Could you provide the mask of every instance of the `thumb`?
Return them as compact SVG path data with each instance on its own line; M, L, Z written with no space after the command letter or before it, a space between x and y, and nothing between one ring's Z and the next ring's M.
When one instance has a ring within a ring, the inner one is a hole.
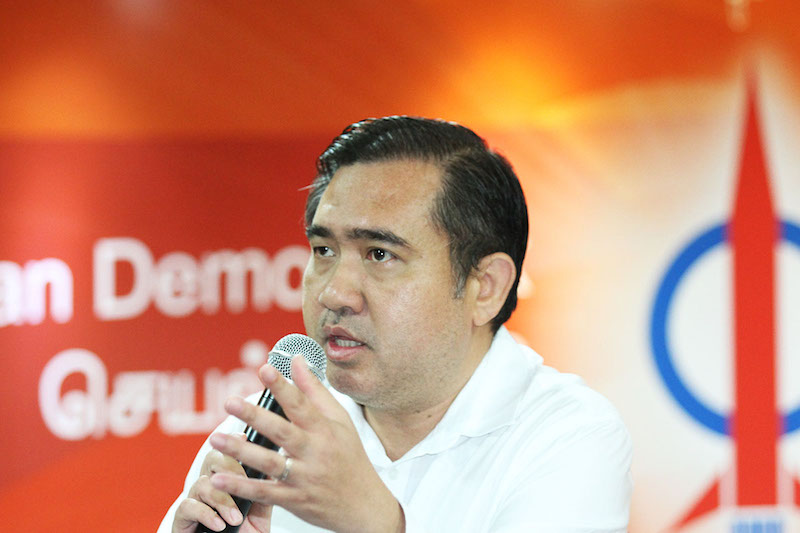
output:
M271 517L273 509L273 506L269 505L264 505L254 501L247 516L245 524L240 531L243 533L270 533L271 525Z

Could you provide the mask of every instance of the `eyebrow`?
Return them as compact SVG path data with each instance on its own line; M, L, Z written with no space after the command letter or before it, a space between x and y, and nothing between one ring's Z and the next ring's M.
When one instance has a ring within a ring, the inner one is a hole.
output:
M375 241L407 248L411 248L410 242L395 233L385 229L353 228L346 231L346 236L348 240ZM317 237L324 238L333 238L333 233L328 227L313 224L307 228L306 231L307 238Z

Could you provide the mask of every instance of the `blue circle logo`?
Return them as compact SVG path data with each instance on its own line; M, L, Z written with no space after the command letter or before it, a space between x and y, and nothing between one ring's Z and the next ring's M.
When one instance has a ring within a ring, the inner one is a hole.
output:
M651 315L650 331L651 345L657 368L670 393L680 406L695 420L710 430L723 435L731 435L731 414L718 412L704 404L688 389L678 373L674 364L667 334L669 313L676 290L683 277L705 253L720 245L728 244L728 224L720 224L705 231L682 249L667 270L658 288ZM800 226L783 220L780 224L780 239L800 248ZM781 415L782 434L790 433L800 428L800 406L788 413Z

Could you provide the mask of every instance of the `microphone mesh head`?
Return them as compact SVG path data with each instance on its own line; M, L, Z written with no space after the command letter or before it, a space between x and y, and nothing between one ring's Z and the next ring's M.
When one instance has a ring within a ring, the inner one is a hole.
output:
M269 354L268 364L275 367L285 378L291 380L291 361L294 355L302 355L310 370L320 381L324 381L327 361L324 351L318 343L309 337L301 334L294 333L285 336L278 341Z

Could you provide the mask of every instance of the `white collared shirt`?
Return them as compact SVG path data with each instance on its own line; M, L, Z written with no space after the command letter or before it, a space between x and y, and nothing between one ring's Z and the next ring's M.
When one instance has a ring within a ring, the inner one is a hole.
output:
M617 411L606 399L586 386L577 376L561 373L543 365L541 357L527 347L517 344L505 328L500 329L480 365L433 431L398 460L391 462L378 438L363 416L362 407L337 391L332 391L351 416L365 449L378 474L404 508L407 533L475 532L605 533L626 532L631 491L631 442ZM272 533L308 533L325 531L302 521L277 506L272 517ZM198 476L202 460L211 448L207 441L199 452L187 476L184 491L163 519L159 533L169 532L176 508ZM229 417L216 431L241 433L244 423Z

